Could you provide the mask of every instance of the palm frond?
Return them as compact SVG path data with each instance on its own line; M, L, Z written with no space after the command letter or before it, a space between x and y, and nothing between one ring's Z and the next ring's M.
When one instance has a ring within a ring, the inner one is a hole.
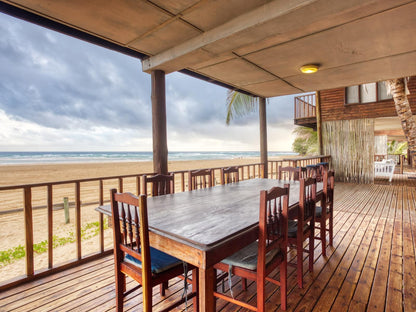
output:
M229 125L231 120L236 117L240 117L245 115L256 110L258 105L258 98L235 91L229 90L227 94L227 105L226 124Z

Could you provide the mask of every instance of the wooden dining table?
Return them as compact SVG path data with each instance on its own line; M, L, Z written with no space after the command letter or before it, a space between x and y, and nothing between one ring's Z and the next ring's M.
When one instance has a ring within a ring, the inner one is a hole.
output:
M250 179L231 184L221 185L205 189L147 198L150 245L199 268L199 311L215 311L215 301L213 296L215 280L213 265L251 243L257 239L258 231L260 191L269 189L276 186L283 187L285 183L290 183L289 198L289 214L295 213L299 203L299 182L292 182L269 179ZM107 215L111 215L111 205L102 205L95 210ZM318 183L317 192L318 201L322 193L322 183Z

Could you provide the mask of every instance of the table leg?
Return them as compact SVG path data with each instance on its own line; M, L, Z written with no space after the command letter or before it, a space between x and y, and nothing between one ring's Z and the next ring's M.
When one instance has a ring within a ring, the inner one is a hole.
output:
M199 268L199 310L207 312L215 312L215 301L213 293L214 291L214 269L211 267L206 269Z

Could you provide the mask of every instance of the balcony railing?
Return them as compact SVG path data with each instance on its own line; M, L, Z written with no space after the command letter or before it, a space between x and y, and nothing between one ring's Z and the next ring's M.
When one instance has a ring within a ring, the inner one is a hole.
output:
M4 216L0 229L0 233L4 238L11 227L21 236L16 239L11 235L9 241L18 246L25 263L19 264L22 268L21 273L11 277L0 280L0 291L4 290L22 283L52 274L107 255L112 254L111 230L105 231L108 225L103 216L95 211L96 206L109 203L110 188L116 188L121 192L129 192L140 194L141 188L140 182L142 174L150 175L154 173L137 174L62 181L0 187L0 214ZM240 175L241 180L264 177L263 165L259 163L239 165ZM187 171L175 171L175 192L182 192L186 190L187 180ZM71 244L71 251L67 252L65 263L57 263L54 259L55 247L67 243ZM268 178L278 178L278 167L290 165L289 161L273 160L268 162ZM63 212L59 210L65 206L61 203L66 196L73 219L71 224L65 225L62 218ZM59 238L61 226L67 226L72 231L70 238ZM220 184L220 167L214 169L214 184ZM33 232L36 224L40 227L41 234ZM87 233L93 223L95 227L92 235ZM89 248L83 248L86 244L93 245L93 251ZM44 257L43 261L34 261L40 255ZM10 251L16 246L8 246ZM7 250L1 252L3 257Z
M316 117L316 98L315 93L310 93L312 94L308 94L300 96L294 98L294 102L295 106L294 109L294 113L295 119L307 118Z

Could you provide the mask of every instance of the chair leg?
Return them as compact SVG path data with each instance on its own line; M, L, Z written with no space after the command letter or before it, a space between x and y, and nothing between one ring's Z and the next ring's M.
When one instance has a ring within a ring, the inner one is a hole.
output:
M242 288L245 292L247 289L247 279L245 278L241 278Z
M165 290L169 288L168 281L161 283L160 286L160 294L163 298L165 295Z
M325 258L326 256L326 222L325 218L321 218L320 223L320 234L322 249L322 254Z
M314 256L314 241L315 243L314 234L314 230L311 230L311 233L309 237L309 271L312 272L313 272ZM311 228L314 229L314 227Z
M297 279L299 288L303 288L303 246L302 242L298 240L297 245L297 264L296 262L297 268Z
M285 259L280 265L280 282L281 302L281 308L282 310L286 310L287 308L287 259Z
M125 275L119 271L116 270L115 274L116 276L115 280L116 296L116 309L118 312L122 312L123 310L124 293L126 288L125 277Z
M265 280L266 279L262 278L263 279L257 278L257 282L256 280L257 286L257 311L260 312L264 312L265 310L265 301L266 297L265 290Z
M332 246L333 246L333 212L330 213L329 222L329 245Z

